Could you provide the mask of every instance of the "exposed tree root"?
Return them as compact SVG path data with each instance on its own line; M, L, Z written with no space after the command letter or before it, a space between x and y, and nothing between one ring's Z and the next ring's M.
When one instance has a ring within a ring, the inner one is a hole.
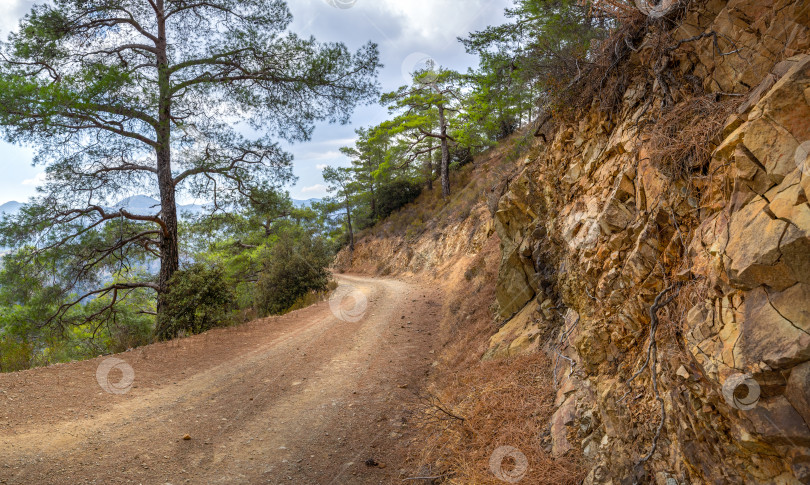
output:
M649 311L649 315L651 320L649 339L646 358L641 368L628 379L626 383L628 387L649 366L652 386L656 400L660 406L660 420L653 441L652 446L648 453L636 464L636 468L650 460L656 450L666 419L666 413L664 401L660 394L658 386L656 369L657 365L657 346L656 335L659 323L658 315L658 311L666 306L670 303L679 295L681 283L679 282L666 288L657 295ZM629 388L627 392L618 402L623 401L631 391ZM665 301L663 298L672 293Z

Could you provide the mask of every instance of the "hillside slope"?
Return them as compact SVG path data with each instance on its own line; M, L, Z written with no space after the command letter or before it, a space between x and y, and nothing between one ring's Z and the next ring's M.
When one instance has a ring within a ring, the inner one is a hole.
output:
M355 254L341 253L339 267L374 273L411 273L438 280L450 291L445 313L446 353L459 352L458 342L467 342L468 360L445 359L447 366L545 353L554 396L552 415L543 424L552 457L581 457L589 472L584 483L810 483L810 184L810 7L806 2L781 0L693 2L667 40L672 46L661 65L660 37L647 36L621 66L626 81L615 110L595 108L574 121L551 118L533 147L518 161L508 161L496 149L477 161L468 185L443 206L425 198L359 240ZM493 315L470 318L457 304L467 299L484 308L498 300ZM448 218L442 214L459 205L469 205L468 217ZM485 348L470 344L488 333ZM465 372L458 367L444 369L445 373ZM474 466L487 471L485 459ZM493 401L491 411L506 404ZM487 251L498 243L497 255Z

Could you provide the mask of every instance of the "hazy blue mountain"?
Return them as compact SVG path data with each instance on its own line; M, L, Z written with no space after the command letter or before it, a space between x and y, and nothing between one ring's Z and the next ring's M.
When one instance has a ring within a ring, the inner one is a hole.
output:
M143 195L136 195L124 199L107 208L111 211L122 209L137 215L156 215L159 211L159 201L151 197ZM178 213L181 217L187 214L194 216L203 213L205 209L202 205L189 204L187 205L177 205ZM5 214L12 215L18 212L20 208L24 204L14 201L10 201L0 205L0 217ZM293 204L297 207L301 208L310 206L314 202L318 202L323 199L313 198L308 200L292 199ZM4 253L6 248L0 247L0 255Z
M136 195L122 200L113 205L110 209L124 209L136 215L156 215L160 210L160 204L158 200L148 196L142 195ZM187 205L178 205L177 210L179 215L187 214L196 215L204 211L203 205L189 204Z
M0 215L7 214L15 214L20 208L23 204L15 201L11 201L0 205Z
M156 214L159 210L159 201L151 197L143 195L136 195L122 200L115 204L111 209L117 209L122 208L139 215L147 215ZM190 213L196 215L205 211L203 205L188 204L190 205L178 205L178 214ZM313 198L308 200L292 199L294 205L300 208L309 206L314 202L318 202L323 199Z
M311 204L315 202L319 202L323 199L317 198L313 198L305 200L293 199L292 200L293 203L296 207L300 208L307 207L311 205Z
M0 205L0 220L5 215L12 215L18 212L20 208L23 204L15 201L11 201ZM0 246L0 256L6 252L7 248Z
M137 195L125 198L109 207L110 210L125 209L133 214L142 215L151 215L159 213L159 201L151 197L144 195ZM182 215L188 213L195 215L202 213L204 209L203 205L191 204L186 205L178 205L178 213ZM7 214L15 214L23 204L15 201L10 201L0 205L0 215ZM305 200L297 199L292 199L293 204L297 207L301 208L309 206L314 202L319 202L323 199L315 198Z

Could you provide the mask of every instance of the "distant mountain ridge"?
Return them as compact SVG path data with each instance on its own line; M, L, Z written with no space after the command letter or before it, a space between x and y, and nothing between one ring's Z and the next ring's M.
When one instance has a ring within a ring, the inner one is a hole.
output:
M160 204L158 200L145 195L136 195L123 199L109 207L109 209L124 209L136 215L150 215L158 213ZM196 204L178 205L178 213L182 215L184 214L197 215L204 212L205 208L203 205ZM17 213L24 204L16 201L10 201L0 205L0 216L7 214L12 215ZM310 206L313 202L319 202L323 199L315 198L303 200L297 199L292 199L293 204L299 208Z
M140 215L156 215L160 210L160 202L156 199L143 195L136 195L124 199L113 205L111 209L123 209L133 214ZM196 204L177 205L177 211L181 216L185 214L194 215L198 215L204 211L204 206Z
M14 201L10 201L0 205L0 215L7 214L13 214L19 211L23 204L19 202Z
M294 205L299 208L307 207L312 205L312 203L319 202L323 201L322 200L321 198L312 198L310 199L303 200L297 199L291 199Z

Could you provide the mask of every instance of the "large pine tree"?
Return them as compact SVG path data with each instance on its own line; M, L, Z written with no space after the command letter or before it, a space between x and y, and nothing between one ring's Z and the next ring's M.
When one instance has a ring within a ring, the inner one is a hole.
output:
M182 192L211 201L220 210L291 177L291 159L272 138L277 137L296 142L309 139L316 121L346 122L357 103L375 100L378 92L376 77L379 66L377 47L371 43L353 54L341 43L322 43L287 32L293 18L283 0L57 0L34 8L0 48L0 129L8 141L38 146L36 163L46 166L47 184L18 217L2 224L2 244L33 247L28 258L31 273L43 272L42 261L50 261L48 278L66 301L60 313L87 297L148 287L162 294L179 266L177 195ZM150 251L161 260L159 273L153 279L127 275L123 261L138 251ZM136 214L109 205L126 193L150 192L159 198L160 204L149 214ZM119 277L113 285L102 284L116 264ZM100 230L113 220L117 230ZM256 137L244 136L246 132L263 133ZM158 316L164 305L158 297Z

